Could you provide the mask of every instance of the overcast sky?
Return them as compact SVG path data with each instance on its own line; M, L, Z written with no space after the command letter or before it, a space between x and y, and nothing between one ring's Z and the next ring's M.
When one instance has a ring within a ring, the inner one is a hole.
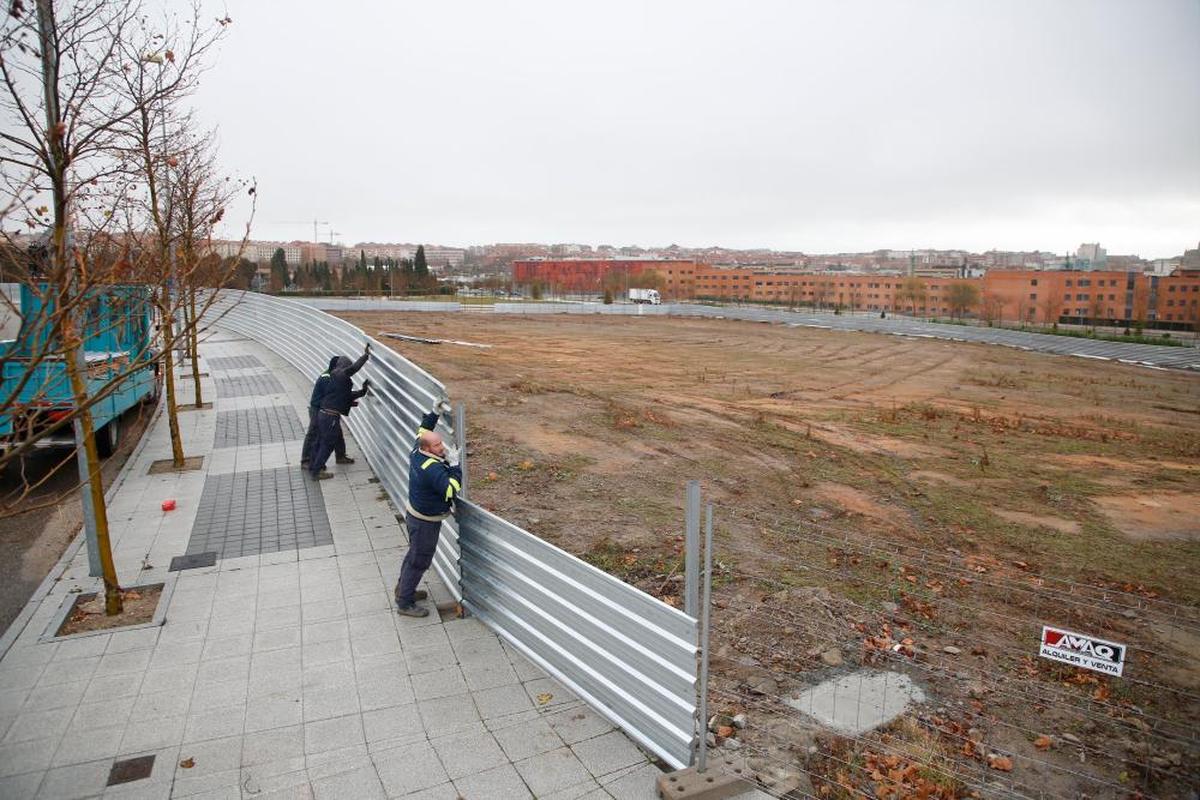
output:
M357 2L230 0L212 4L213 15L226 8L234 21L195 102L204 117L220 129L222 160L230 170L259 181L255 238L311 238L313 217L332 222L342 241L405 241L461 245L521 241L776 248L820 252L922 247L1072 250L1082 241L1100 241L1110 252L1159 257L1177 254L1200 241L1200 4L1199 0L866 2L551 1Z

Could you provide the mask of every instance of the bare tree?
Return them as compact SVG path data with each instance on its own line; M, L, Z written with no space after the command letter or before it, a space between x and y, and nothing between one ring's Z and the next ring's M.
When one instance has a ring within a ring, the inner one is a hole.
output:
M187 353L191 364L195 409L204 407L198 362L200 321L216 298L213 294L203 295L203 288L224 285L237 261L214 260L212 236L214 226L222 220L234 195L247 188L247 182L231 180L221 175L216 165L215 144L212 132L191 133L192 125L186 125L187 131L176 152L175 180L172 186L171 206L175 211L177 251L176 269L180 291L179 301L184 319L183 331ZM251 224L248 220L239 251L244 248Z
M1039 303L1042 313L1043 323L1057 327L1058 318L1063 297L1062 292L1056 285L1045 286L1045 290L1041 293Z
M1095 334L1099 320L1104 314L1104 294L1094 287L1090 293L1088 308L1090 329L1092 334Z
M78 0L72 3L38 0L31 4L15 0L9 7L0 36L0 104L12 122L0 132L0 175L4 196L0 208L3 221L17 219L35 235L13 239L4 251L21 274L36 308L24 309L20 341L3 354L5 379L0 398L0 422L10 431L0 466L21 458L38 442L74 427L86 519L94 537L104 585L106 614L120 613L123 604L111 553L93 409L145 371L158 357L147 334L144 347L96 362L84 356L87 338L146 315L125 309L113 321L95 312L111 299L110 285L138 278L145 254L136 239L117 229L131 188L127 147L120 141L141 110L185 93L193 84L198 60L178 65L133 102L120 91L130 67L128 47L150 35L140 5L133 0ZM70 402L49 416L33 413L51 393ZM162 350L168 353L174 342L170 334L163 337ZM200 30L198 9L193 9L192 30Z
M951 284L947 287L945 299L952 315L961 320L966 312L980 305L980 290L974 283L958 282Z
M172 343L163 347L163 371L173 464L176 469L184 468L186 461L179 424L175 368L175 340L179 333L180 287L177 260L178 210L173 202L172 183L180 163L180 150L185 149L191 117L181 110L181 104L197 86L203 58L219 39L227 23L220 20L216 26L201 26L199 6L193 6L191 16L182 23L169 15L153 27L147 17L140 17L119 44L122 60L119 89L123 102L135 110L121 123L119 147L132 177L145 183L139 195L157 257L150 262L154 268L160 320Z

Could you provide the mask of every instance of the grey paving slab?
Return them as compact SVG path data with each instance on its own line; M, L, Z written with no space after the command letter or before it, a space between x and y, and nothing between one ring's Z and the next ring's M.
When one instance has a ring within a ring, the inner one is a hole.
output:
M310 548L333 543L332 532L324 508L320 487L297 469L279 468L267 470L209 475L205 482L186 553L214 551L222 559L293 549Z
M232 398L254 396L283 395L286 391L283 386L274 375L265 372L257 375L243 375L227 377L216 377L215 382L218 398Z
M272 405L239 410L219 411L216 416L216 435L214 447L218 449L233 447L302 440L305 434L305 429L295 408L290 405Z

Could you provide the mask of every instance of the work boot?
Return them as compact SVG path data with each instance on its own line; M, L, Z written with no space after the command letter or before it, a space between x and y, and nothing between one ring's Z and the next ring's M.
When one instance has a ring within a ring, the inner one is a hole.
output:
M336 463L342 465L354 464L356 459L346 456L340 456L336 458Z
M312 474L311 472L310 474L313 480L322 480L329 479L333 477L333 473L323 469L318 473Z
M418 618L422 618L429 615L428 609L415 603L406 606L397 606L397 612L402 615Z

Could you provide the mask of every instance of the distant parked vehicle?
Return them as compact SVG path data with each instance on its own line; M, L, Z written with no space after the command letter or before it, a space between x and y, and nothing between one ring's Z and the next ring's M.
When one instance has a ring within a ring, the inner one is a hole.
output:
M648 289L630 288L628 296L630 301L637 304L642 304L661 305L661 298L659 292L655 289Z
M97 446L102 456L110 455L120 443L120 416L139 403L159 398L158 362L153 349L154 314L148 286L109 286L92 289L84 316L84 351L88 396L95 396L107 387L114 389L91 407ZM50 294L44 286L36 292L26 285L21 285L21 331L16 340L4 343L0 359L4 365L0 381L0 399L14 401L0 413L0 449L38 435L73 411L74 401L60 344L48 341L56 332L44 322L54 307L43 302ZM72 427L67 426L37 439L35 447L67 447L75 445ZM111 388L114 377L133 366L137 367Z

